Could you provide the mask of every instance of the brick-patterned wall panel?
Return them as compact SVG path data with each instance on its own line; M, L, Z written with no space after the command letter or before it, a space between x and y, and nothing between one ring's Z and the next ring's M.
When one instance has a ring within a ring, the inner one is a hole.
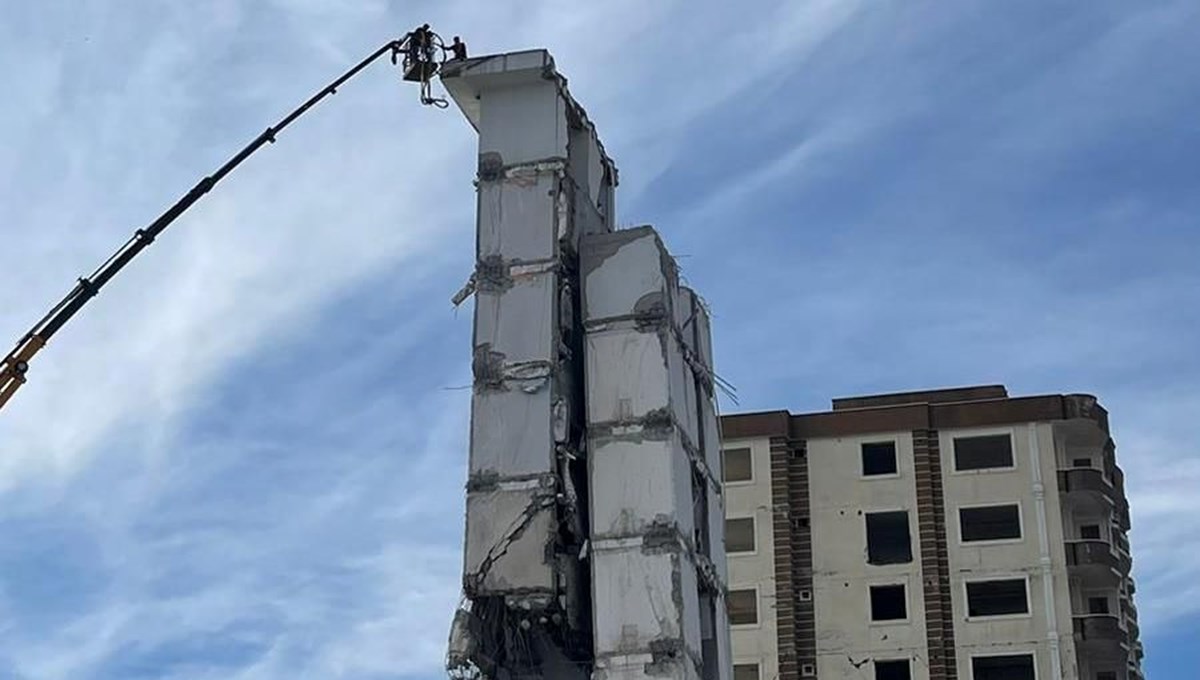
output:
M807 459L803 442L790 441L782 437L771 439L771 483L774 512L773 531L775 543L776 611L779 658L779 680L800 679L803 666L816 664L816 628L812 592L812 556Z
M799 678L799 667L797 659L793 570L792 519L789 489L790 450L786 438L777 437L771 439L770 458L774 548L775 548L776 613L780 680L794 680Z
M954 641L954 620L952 607L940 453L937 432L932 430L917 430L912 433L914 456L921 567L923 575L923 591L927 634L930 680L957 680L958 675Z
M792 568L793 590L792 594L795 610L796 641L797 657L801 670L806 664L816 668L816 626L813 590L813 548L810 517L811 513L810 503L808 461L805 442L793 442L789 455L789 504L792 516ZM806 593L808 597L802 597L802 593Z

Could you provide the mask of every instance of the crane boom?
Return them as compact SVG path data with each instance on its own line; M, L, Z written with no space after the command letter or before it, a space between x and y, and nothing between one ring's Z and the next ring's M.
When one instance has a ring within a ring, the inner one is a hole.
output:
M391 54L395 64L399 54L405 54L405 80L419 80L422 85L422 103L441 106L442 100L428 97L428 79L437 72L438 65L432 57L432 50L417 51L410 44L411 33L401 39L389 41L315 94L275 124L269 127L210 175L206 176L149 225L139 230L106 261L89 276L80 278L70 292L25 334L0 365L0 410L4 407L26 380L29 363L56 333L69 321L114 277L176 220L225 177L267 143L273 143L280 132L326 97L336 93L338 88L385 54ZM434 44L441 48L436 34L428 34L437 39Z

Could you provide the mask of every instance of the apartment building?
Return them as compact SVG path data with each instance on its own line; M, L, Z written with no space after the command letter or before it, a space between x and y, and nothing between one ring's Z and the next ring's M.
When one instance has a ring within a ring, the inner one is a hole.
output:
M778 410L722 417L732 640L736 680L844 679L905 680L1142 680L1141 657L1128 538L1129 512L1105 409L1090 395L1051 395L1010 398L1002 385L834 399L828 412L796 414Z

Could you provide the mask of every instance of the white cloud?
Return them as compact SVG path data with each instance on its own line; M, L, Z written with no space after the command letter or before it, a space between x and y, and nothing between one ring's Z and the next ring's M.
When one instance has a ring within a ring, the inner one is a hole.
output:
M210 636L243 637L254 652L228 668L185 662L156 676L181 679L360 678L437 669L457 588L467 394L433 388L466 383L468 314L449 326L446 299L471 266L473 135L457 113L422 110L391 68L381 63L292 127L177 224L39 356L29 384L0 417L0 483L8 521L54 516L95 536L102 586L43 635L22 614L22 594L10 588L0 600L0 670L39 680L113 677L120 658ZM0 218L7 255L0 283L0 337L17 338L72 281L260 130L377 44L405 31L418 9L322 0L227 2L130 8L95 1L61 11L45 3L0 26L0 77L15 103L0 110ZM643 193L666 167L716 162L692 155L694 123L713 113L759 125L788 123L750 114L769 104L808 96L811 136L724 186L710 186L693 216L724 211L805 184L814 164L861 153L895 119L937 105L940 82L918 64L857 73L854 65L882 43L886 54L910 55L886 41L891 15L854 1L760 3L755 12L729 4L619 0L608 3L447 3L426 7L435 26L462 34L476 53L548 44L623 170L623 204ZM1054 372L1086 376L1114 345L1127 354L1148 341L1161 307L1139 303L1190 279L1165 279L1116 297L1104 291L1069 298L1077 304L1058 318L991 333L1060 281L1050 274L1018 281L1029 263L1000 262L988 270L1009 281L1006 295L980 286L934 304L950 273L902 249L844 239L797 259L760 260L741 237L746 225L723 223L741 247L722 251L727 241L688 237L715 267L684 261L700 286L729 299L717 312L717 340L746 401L773 408L871 380L953 380L984 367L1058 389ZM1164 400L1114 380L1098 392L1120 423L1140 423L1117 432L1133 502L1142 613L1150 626L1195 613L1178 595L1194 582L1195 568L1174 558L1179 544L1200 539L1188 530L1196 432L1160 427L1128 404ZM903 329L906 294L916 292L943 316L935 332L978 341L976 360L945 352ZM895 40L917 50L923 25L945 38L958 24L922 4ZM872 257L907 262L890 273L914 277L911 288L870 276L846 283L846 271ZM854 357L881 319L891 324L903 356ZM1114 309L1125 323L1068 347L1051 336L1095 328ZM1119 47L1159 36L1161 21L1148 19L1111 37ZM779 78L810 67L825 87L805 94L786 91ZM773 309L737 309L742 293L781 292ZM883 205L925 216L960 206L947 198L944 205ZM992 321L964 313L985 294L994 305ZM1121 74L1137 53L1125 50L1105 71ZM664 228L686 232L717 227L682 219ZM363 331L367 311L397 317ZM382 303L363 289L383 285L396 293ZM341 309L366 298L387 310ZM1060 81L1035 82L1032 100ZM260 390L264 374L288 387ZM263 368L307 348L294 363Z
M168 232L96 300L38 358L27 385L0 422L1 482L50 463L65 473L78 468L100 437L131 418L162 423L186 408L196 389L256 346L286 333L330 296L386 267L407 276L413 262L469 243L471 135L455 114L439 116L411 105L414 93L394 85L394 75L381 65L302 120L238 171ZM120 95L96 94L78 108L59 98L54 117L42 122L68 131L67 140L24 150L31 154L76 156L78 199L54 184L29 187L25 202L46 207L31 216L18 211L12 221L37 221L39 230L21 232L21 248L38 255L8 275L27 284L0 291L0 326L15 338L74 277L88 270L123 239L244 142L353 60L354 49L368 50L385 16L378 2L334 18L325 2L286 4L286 18L300 36L283 35L288 64L238 62L230 72L221 51L237 53L253 42L243 6L227 3L214 10L177 10L142 30L150 39L123 46L121 72L108 75L121 84ZM481 43L543 40L555 47L568 74L598 91L579 95L586 102L599 98L611 122L601 131L636 145L621 110L631 97L655 94L654 114L678 123L701 113L784 60L811 48L850 14L847 3L820 3L766 14L758 22L744 22L737 40L754 59L690 64L677 59L668 80L643 67L614 72L614 60L646 65L667 63L671 53L697 49L671 37L683 5L636 13L632 4L564 10L551 3L480 15L474 7L453 4L441 11ZM715 43L725 32L730 12L709 9L688 19L688 39ZM28 48L51 62L61 48L36 43ZM97 39L120 19L105 16L96 28ZM51 206L68 206L66 217L45 221ZM564 40L586 28L595 36L592 40ZM229 100L238 102L236 121L224 114ZM790 41L785 37L800 18L805 27ZM68 69L66 90L79 89ZM340 49L329 48L327 35L336 36ZM105 203L115 188L116 206ZM202 77L195 68L215 69Z
M421 267L403 265L462 239L469 203L469 138L444 119L431 122L381 75L353 85L368 91L342 94L280 136L279 143L262 151L170 230L81 314L35 363L28 385L0 421L0 445L9 480L19 469L53 459L65 472L77 468L93 445L115 424L136 417L146 424L167 419L184 408L193 390L270 336L278 338L330 295L389 266L401 276L421 275ZM167 35L153 41L127 65L133 81L127 98L87 111L87 116L109 121L85 148L102 149L122 139L142 142L125 160L129 168L89 182L115 182L121 192L131 179L164 205L188 187L155 177L179 175L165 167L179 153L218 159L236 149L253 129L239 123L217 150L190 147L188 135L212 136L213 101L227 86L162 100L182 80L201 47L182 35ZM19 281L28 268L30 285L8 289L3 324L14 337L71 280L59 264L52 267L59 280L37 274L41 262L29 260L6 274ZM247 82L258 94L249 111L262 122L279 115L305 95L295 84L308 78L280 79L277 74L251 72L229 84ZM103 223L85 225L105 235L87 239L95 263L147 217L132 210L103 210ZM57 243L71 243L83 220L75 217L71 224L21 232L50 261ZM329 64L308 58L291 65L296 74L332 78ZM59 186L38 187L28 201L62 206ZM111 165L78 149L83 165ZM346 126L354 126L360 135L345 136ZM458 162L462 172L452 172L451 159Z

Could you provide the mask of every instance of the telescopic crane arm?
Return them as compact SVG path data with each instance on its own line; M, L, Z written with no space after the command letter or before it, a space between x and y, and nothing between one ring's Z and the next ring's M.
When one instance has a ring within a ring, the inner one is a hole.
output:
M403 56L405 79L422 83L421 103L444 108L444 101L429 95L429 81L437 72L445 53L439 37L425 30L418 46L412 39L413 33L385 44L314 95L282 119L265 130L212 174L204 178L148 226L139 230L106 261L88 277L80 278L70 292L24 335L0 365L0 410L4 407L25 382L30 362L58 331L69 321L118 273L145 249L177 219L237 167L266 144L273 143L280 132L326 97L336 93L338 88L381 57L390 53L394 65ZM442 59L435 59L435 50L442 50Z

